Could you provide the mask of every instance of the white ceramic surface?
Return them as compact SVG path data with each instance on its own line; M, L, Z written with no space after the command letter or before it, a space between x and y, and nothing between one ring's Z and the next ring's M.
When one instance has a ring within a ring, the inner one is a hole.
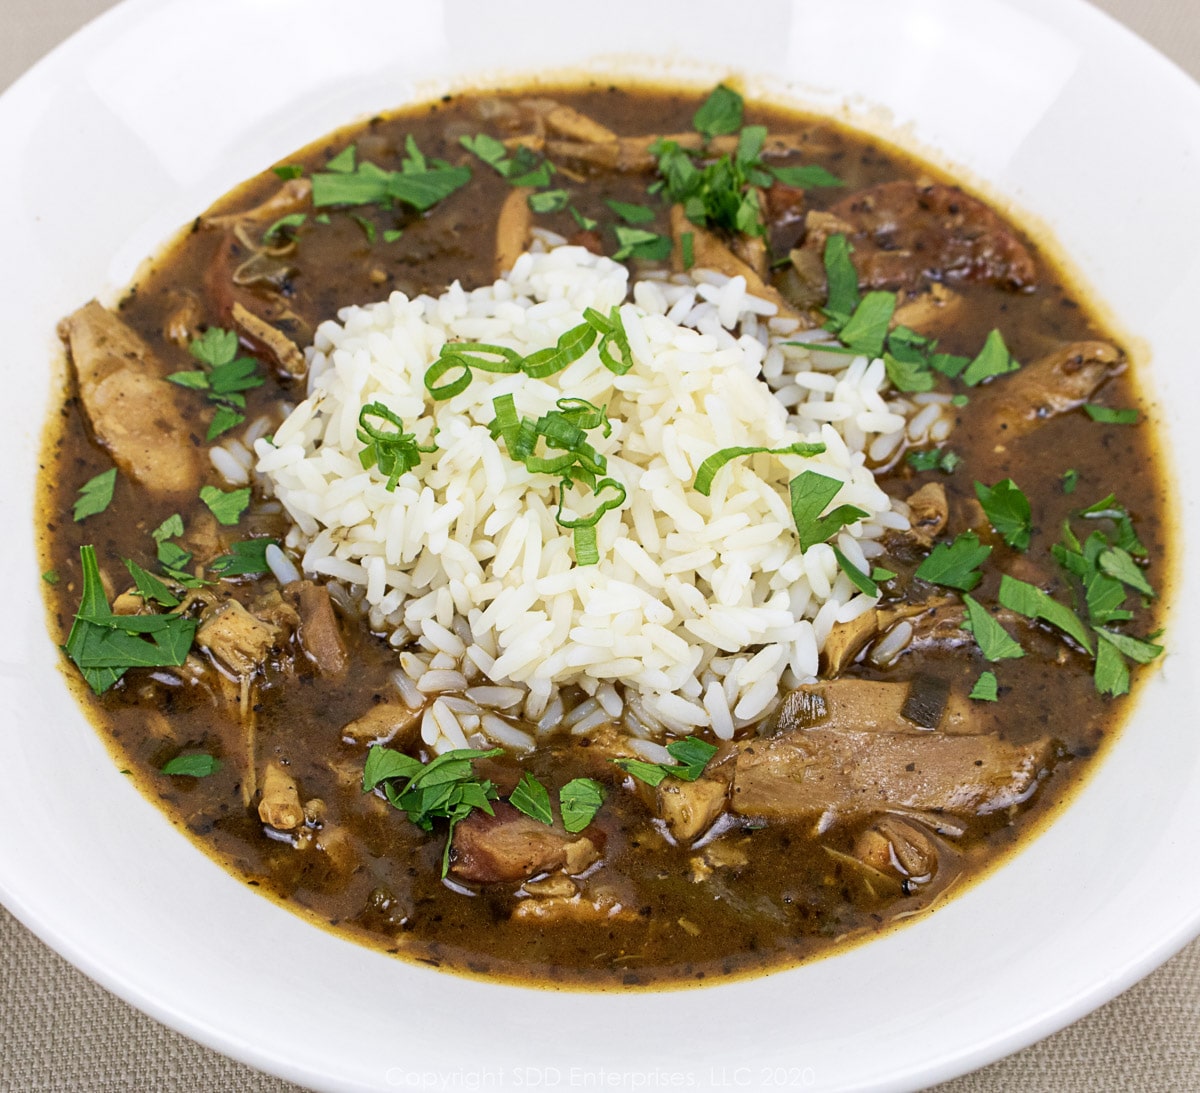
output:
M1198 581L1180 564L1164 663L1140 697L1138 714L1072 808L1007 866L935 914L878 941L794 971L708 990L659 995L561 995L467 981L397 962L321 932L249 891L204 858L122 776L63 686L43 618L29 517L56 319L95 293L116 293L141 258L235 182L354 116L456 86L552 66L690 74L703 84L733 73L831 109L845 98L889 107L895 121L1049 225L1123 327L1145 342L1174 466L1198 464L1193 324L1200 287L1200 89L1127 32L1078 0L806 0L745 3L609 0L598 14L567 4L362 0L130 0L57 50L0 98L0 233L5 241L0 310L6 395L0 413L0 448L9 467L0 494L11 532L0 544L0 568L12 583L0 645L0 768L3 772L0 899L35 932L100 982L164 1022L247 1063L321 1089L458 1088L912 1088L974 1068L1051 1032L1113 996L1200 932L1200 877L1187 857L1200 842L1200 731L1195 727ZM1193 488L1177 499L1192 540L1200 533L1198 496Z

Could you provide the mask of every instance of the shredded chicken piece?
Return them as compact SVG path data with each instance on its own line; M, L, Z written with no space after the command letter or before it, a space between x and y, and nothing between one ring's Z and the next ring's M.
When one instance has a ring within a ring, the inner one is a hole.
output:
M177 388L163 381L167 371L140 336L115 315L93 300L62 321L58 330L69 347L81 400L94 436L124 473L153 494L171 495L196 492L201 480L200 440L177 403Z
M343 674L348 669L349 657L327 588L309 581L301 580L287 585L284 592L298 603L300 619L299 638L302 646L310 659L322 674L334 676Z
M206 617L196 632L196 644L205 649L227 669L238 676L250 675L261 667L267 655L282 637L278 628L252 615L240 602L230 599Z
M362 745L393 743L395 747L404 750L415 743L423 712L423 708L413 709L403 703L380 703L367 710L364 714L343 726L341 733L343 739Z
M522 899L517 904L512 913L512 920L538 925L559 923L565 921L577 921L581 923L612 920L633 921L637 916L637 909L622 902L615 893L602 890L573 896L552 896Z
M268 226L283 217L305 209L311 195L312 185L309 179L291 179L284 182L282 186L261 203L246 210L206 217L204 225L222 228L248 224Z
M307 363L302 351L287 335L246 308L241 303L234 301L231 316L236 328L250 341L260 347L270 361L277 374L284 379L300 383L307 377Z
M265 766L262 782L262 793L258 808L259 818L265 823L278 830L290 831L304 824L304 811L300 801L297 783L278 762L272 761Z
M881 872L892 871L913 882L925 882L932 879L938 868L938 850L932 837L915 822L899 816L888 815L881 818L860 834L855 845L855 856Z
M890 322L892 327L903 325L926 336L931 336L951 325L961 313L964 304L963 297L939 282L933 282L928 289L897 307Z
M511 270L517 259L528 247L532 223L532 211L527 200L534 191L527 187L517 187L510 190L501 207L497 219L494 268L497 278Z
M1119 349L1105 342L1085 341L1068 344L1012 373L995 380L987 394L995 399L990 408L998 439L1015 439L1036 430L1049 419L1080 407L1087 402L1104 381L1124 370L1124 358Z
M908 497L907 501L910 511L910 530L905 533L913 541L924 549L930 548L936 538L946 527L949 515L948 502L944 486L938 482L928 482Z
M552 100L540 99L526 99L518 105L534 113L542 122L546 130L569 140L606 143L618 141L617 134L589 116L570 107Z
M693 224L688 219L681 205L673 205L670 214L671 231L675 242L673 259L681 265L681 238L684 233L691 233L694 267L711 269L731 277L742 276L745 280L748 293L774 303L780 316L799 317L795 311L776 289L764 282L754 270L734 254L715 234Z

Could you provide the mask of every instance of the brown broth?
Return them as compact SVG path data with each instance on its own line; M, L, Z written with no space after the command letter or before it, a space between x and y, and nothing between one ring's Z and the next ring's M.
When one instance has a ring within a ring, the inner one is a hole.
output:
M77 686L84 707L147 796L229 870L282 904L374 947L451 970L535 984L591 988L682 985L788 966L873 934L964 887L1054 813L1124 717L1132 700L1097 697L1088 659L1043 627L1020 633L1029 655L1003 666L1001 702L979 708L982 728L1019 742L1050 734L1061 742L1063 756L1024 808L968 820L929 886L887 902L862 898L859 879L828 851L850 852L862 823L842 825L819 837L800 825L728 823L719 840L736 862L701 872L696 847L674 845L616 768L561 740L521 764L551 784L582 775L604 782L609 797L596 822L607 837L604 860L588 878L588 891L605 890L624 910L588 924L536 924L514 920L515 886L449 885L439 877L444 832L426 835L380 798L359 792L363 751L340 742L338 728L387 695L395 655L381 638L354 623L345 627L354 667L352 685L311 674L265 676L258 690L258 755L285 759L307 798L325 802L325 831L340 834L325 850L298 851L289 841L267 836L254 808L243 801L235 718L221 724L208 691L163 684L164 674L137 669L101 698ZM355 140L362 158L395 165L411 133L426 156L473 166L472 183L424 216L367 208L355 210L375 226L376 242L345 212L302 228L282 295L308 331L347 304L440 289L456 278L469 287L492 281L491 229L509 184L460 148L458 136L482 130L471 95L446 100L339 131L290 160L314 170ZM951 532L970 525L975 482L1014 478L1031 498L1035 534L1023 556L998 542L975 598L994 611L1001 570L1070 596L1048 552L1072 512L1112 492L1130 507L1150 559L1148 578L1160 585L1166 545L1166 488L1148 429L1095 423L1081 412L1064 414L1002 451L984 423L990 393L983 389L961 410L949 444L964 460L955 474L916 473L903 462L880 476L885 491L904 497L925 481L941 481L950 497ZM154 566L152 531L179 506L145 497L121 475L109 511L76 524L69 513L81 485L112 463L90 438L76 393L69 388L46 434L39 519L44 564L61 578L48 594L53 639L64 641L79 599L79 546L93 542L108 578L121 584L124 557ZM1018 360L1032 360L1063 341L1112 337L1031 240L1022 236L1038 261L1037 287L1027 293L956 283L965 300L961 318L939 348L972 356L997 326ZM193 367L186 349L163 338L162 328L186 291L202 302L205 322L215 322L209 280L228 238L198 224L154 261L120 302L120 314L175 371ZM939 171L825 121L752 105L746 120L808 136L806 162L818 162L847 181L846 191L809 190L810 207L824 207L848 191L896 178L943 177ZM624 134L688 131L698 96L650 89L587 88L556 91L555 96ZM666 204L646 199L646 176L598 173L569 183L579 213L610 225L607 199L652 204L660 211L653 229L666 232ZM869 678L905 679L933 673L964 695L986 665L976 650L904 658L885 672L860 663L851 672ZM206 750L226 758L221 771L201 780L159 774L163 762L185 750ZM249 208L277 188L280 179L267 171L216 203L216 212ZM1139 406L1136 378L1128 370L1103 388L1108 406ZM248 395L248 421L291 393L270 381ZM236 537L284 531L279 516L251 515L236 530ZM898 572L902 601L920 557L896 557L885 563ZM539 217L539 224L570 237L578 227L566 211ZM1140 635L1155 630L1155 611L1138 605L1129 630ZM1079 473L1075 493L1064 493L1060 476L1070 467ZM181 511L189 528L208 519L200 507ZM253 598L255 581L232 590L243 602ZM405 234L385 244L381 233L400 224Z

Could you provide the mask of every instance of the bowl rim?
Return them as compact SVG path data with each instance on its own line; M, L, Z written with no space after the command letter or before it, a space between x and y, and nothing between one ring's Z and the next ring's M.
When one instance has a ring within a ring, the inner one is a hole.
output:
M287 1039L278 1024L266 1030L276 1039L265 1041L235 1027L216 1009L197 1014L178 994L156 990L152 975L148 980L145 955L133 963L117 949L97 951L78 920L47 905L61 893L27 857L0 854L0 896L17 918L89 975L141 1009L211 1047L263 1069L295 1080L328 1088L367 1088L380 1083L361 1072L314 1071L311 1059L297 1061L273 1046ZM1115 995L1180 948L1200 930L1200 889L1193 884L1184 900L1155 919L1154 936L1136 945L1117 946L1107 956L1102 974L1088 976L1075 969L1055 1001L1036 1015L1027 1012L935 1061L909 1064L906 1069L851 1078L863 1088L905 1088L909 1082L941 1080L985 1063L1060 1028ZM76 73L87 68L87 57L100 54L121 36L149 26L176 26L183 17L183 0L126 0L49 54L0 97L0 133L15 132L23 142L29 143L28 120L54 111L46 100L79 83ZM1182 104L1179 126L1200 131L1200 87L1109 17L1076 0L999 0L990 7L1048 26L1059 33L1065 28L1080 32L1088 42L1129 60L1158 93L1172 93ZM139 254L166 236L165 223L199 192L208 192L210 200L224 190L213 189L216 173L210 172L174 188L172 200L156 217L138 219L119 257L106 267L111 277L129 269L127 255ZM527 992L486 983L457 990L429 985L427 972L421 983L438 1005L452 1011L459 1004L454 996L462 993L484 1003L525 997ZM881 946L890 946L889 963L900 968L914 948L902 939L912 935L916 925L891 938L885 938L834 958L861 976L864 955ZM214 887L227 894L232 921L245 914L243 902L229 891L228 878L211 864L194 864L196 877L187 883L197 892ZM1145 698L1157 709L1167 710L1174 704L1161 695L1168 681L1174 695L1195 691L1179 663L1157 677ZM11 685L10 671L24 671L28 661L7 647L3 651L4 697L9 716L16 716L21 692ZM84 742L78 781L111 774L107 754L97 740L91 747ZM140 822L158 814L144 801L138 805L120 785L107 788L103 799ZM578 1008L611 1031L612 994L582 999ZM752 984L737 983L715 988L748 1005L776 993ZM1094 775L1086 791L1116 762L1132 762L1128 728L1112 749L1102 771ZM137 845L154 854L175 837L162 823L161 830L139 833ZM1195 582L1185 575L1179 579L1173 619L1180 619L1183 605L1196 602ZM291 925L272 920L271 930L301 944L311 927L297 920ZM8 754L25 771L35 771L40 757L35 748L18 746ZM648 1068L654 1060L672 1056L656 1054L654 1038L643 1037L635 1042ZM660 1008L638 1000L638 996L621 996L623 1006L633 1013L657 1014ZM1200 784L1198 764L1180 772L1176 789ZM42 838L42 848L71 856L70 842L61 838ZM28 343L50 349L53 343L52 329L34 332ZM1196 526L1195 504L1181 502L1181 525ZM6 559L29 570L30 549L6 553ZM331 967L344 953L328 939L321 946ZM731 1064L737 1057L712 1053L707 1057L710 1067ZM789 972L767 978L817 979L825 987L828 975L810 976ZM1019 855L1046 856L1045 837ZM22 222L19 239L37 238L39 229ZM1159 390L1160 398L1168 404L1176 389L1167 383ZM1095 273L1094 257L1086 256L1083 262L1085 278ZM25 503L28 499L18 491L5 494L6 502ZM1171 659L1181 662L1188 647L1181 643ZM553 1007L539 1004L529 1008L552 1015ZM1179 444L1179 451L1195 451L1195 441ZM28 195L17 193L22 210L29 205ZM34 279L48 275L34 262ZM1182 748L1182 755L1195 760L1195 749ZM114 924L108 938L125 936ZM240 165L227 170L241 170L239 152L229 157ZM1180 842L1188 828L1181 824L1177 834ZM827 1080L817 1073L814 1083L824 1086ZM1179 818L1164 806L1162 816ZM1177 569L1182 567L1183 550L1179 549ZM25 634L34 632L27 616ZM310 132L310 138L318 138L323 129ZM961 919L966 912L955 912L950 918ZM89 257L93 272L99 258ZM397 1084L384 1073L384 1084ZM85 279L81 276L71 283L73 288ZM252 173L244 170L233 182ZM953 906L974 896L970 892ZM461 986L471 981L449 980ZM810 967L830 964L828 959ZM282 155L292 146L277 149Z

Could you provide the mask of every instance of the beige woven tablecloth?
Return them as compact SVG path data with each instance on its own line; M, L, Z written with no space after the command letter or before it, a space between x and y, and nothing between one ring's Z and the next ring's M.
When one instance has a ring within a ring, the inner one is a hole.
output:
M243 1090L261 1093L298 1089L290 1083L263 1075L213 1052L164 1027L107 993L47 948L0 907L0 1090L33 1093L52 1090L175 1091ZM988 1068L939 1087L939 1093L996 1093L1013 1090L1077 1093L1118 1090L1161 1091L1200 1090L1200 940L1154 974L1105 1007L1058 1034ZM111 5L113 0L0 0L0 91L58 42ZM1098 5L1131 27L1195 77L1200 78L1200 0L1097 0Z

